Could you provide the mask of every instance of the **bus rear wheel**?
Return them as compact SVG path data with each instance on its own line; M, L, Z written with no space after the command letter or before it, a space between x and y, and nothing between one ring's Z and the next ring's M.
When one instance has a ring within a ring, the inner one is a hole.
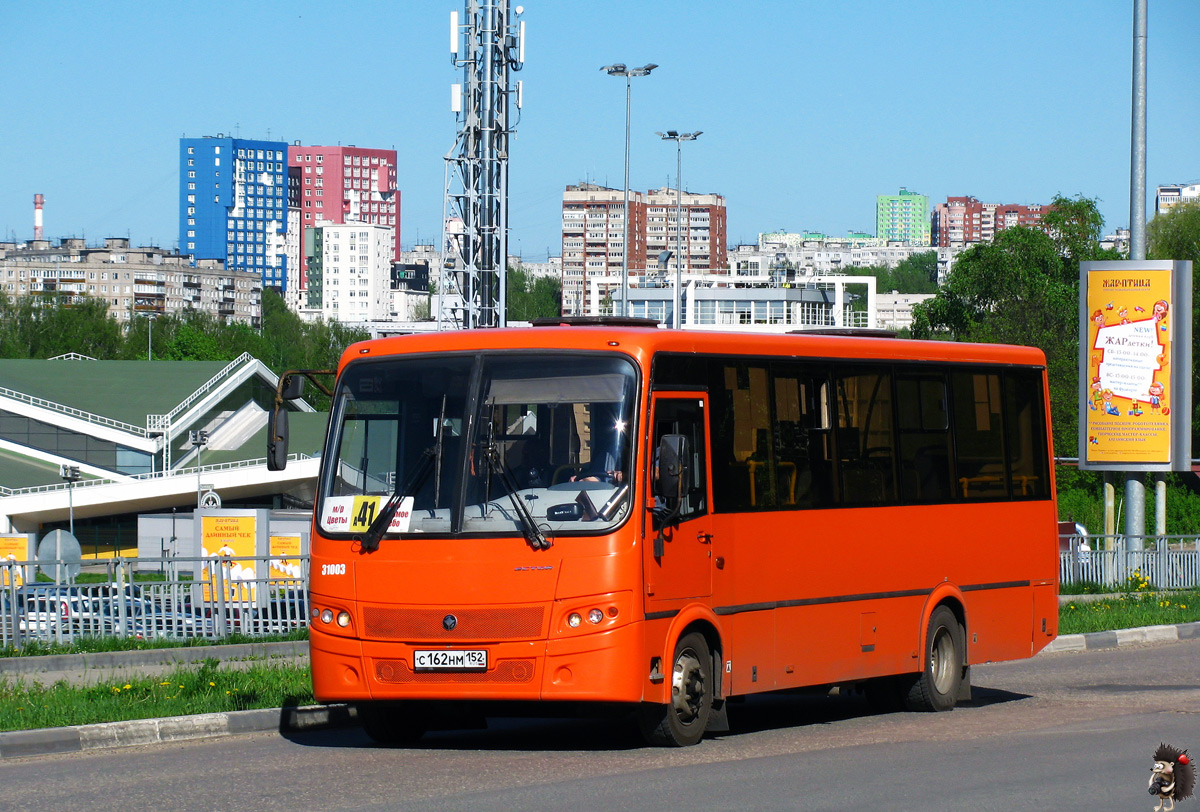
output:
M680 639L676 646L671 675L671 701L665 705L646 703L639 710L639 725L646 741L654 745L676 747L690 746L698 743L703 737L712 711L713 691L712 657L705 636L694 631Z
M364 730L371 739L378 744L388 746L400 746L413 744L423 736L427 728L426 711L414 702L411 706L401 703L363 702L356 706L357 716Z
M904 698L905 708L914 711L945 711L954 709L962 683L965 661L965 632L952 611L945 606L939 606L930 616L926 637L925 666L923 670L910 685Z

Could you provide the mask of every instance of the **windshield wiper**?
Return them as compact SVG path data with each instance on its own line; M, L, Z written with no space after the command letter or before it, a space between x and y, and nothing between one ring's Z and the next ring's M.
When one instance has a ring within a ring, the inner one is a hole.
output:
M546 550L552 546L552 541L541 531L527 506L518 494L518 486L510 470L500 458L498 446L494 441L488 443L485 453L490 469L500 477L511 501L525 539L534 550Z
M437 452L438 445L427 448L422 454L420 460L408 477L392 494L376 516L364 534L358 537L363 552L372 552L378 549L380 541L387 531L404 498L415 495L434 468L434 462L440 456Z

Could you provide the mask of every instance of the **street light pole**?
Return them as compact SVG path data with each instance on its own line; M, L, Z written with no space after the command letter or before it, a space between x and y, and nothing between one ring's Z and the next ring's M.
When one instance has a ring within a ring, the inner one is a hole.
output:
M629 200L630 136L631 92L631 77L649 75L658 65L651 63L638 68L629 68L622 62L600 68L610 75L626 77L627 83L625 129L624 184L623 207L622 270L622 293L621 298L622 306L620 315L627 316L629 311L628 304L629 278L628 236L630 225ZM583 294L586 298L586 289Z
M201 508L202 491L201 478L201 456L202 448L208 443L208 432L203 430L189 432L189 441L192 447L196 449L197 485L197 511Z
M675 329L681 329L683 321L681 311L682 301L681 290L682 278L682 189L681 170L682 142L695 140L702 134L702 130L691 133L680 133L671 129L665 133L660 132L656 133L664 140L674 140L677 145L677 199L676 222L677 234L675 287L674 292L673 317L673 325Z

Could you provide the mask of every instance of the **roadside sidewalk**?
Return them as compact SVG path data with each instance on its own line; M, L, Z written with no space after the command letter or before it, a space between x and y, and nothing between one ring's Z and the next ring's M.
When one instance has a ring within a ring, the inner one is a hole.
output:
M1184 624L1162 625L1090 633L1059 636L1040 653L1048 653L1116 648L1117 647L1192 639L1200 639L1200 621Z

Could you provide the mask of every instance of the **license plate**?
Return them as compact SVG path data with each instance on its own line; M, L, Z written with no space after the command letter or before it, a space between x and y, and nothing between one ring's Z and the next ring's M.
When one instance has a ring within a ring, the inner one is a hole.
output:
M416 650L414 654L414 670L421 671L486 671L488 664L488 650Z

